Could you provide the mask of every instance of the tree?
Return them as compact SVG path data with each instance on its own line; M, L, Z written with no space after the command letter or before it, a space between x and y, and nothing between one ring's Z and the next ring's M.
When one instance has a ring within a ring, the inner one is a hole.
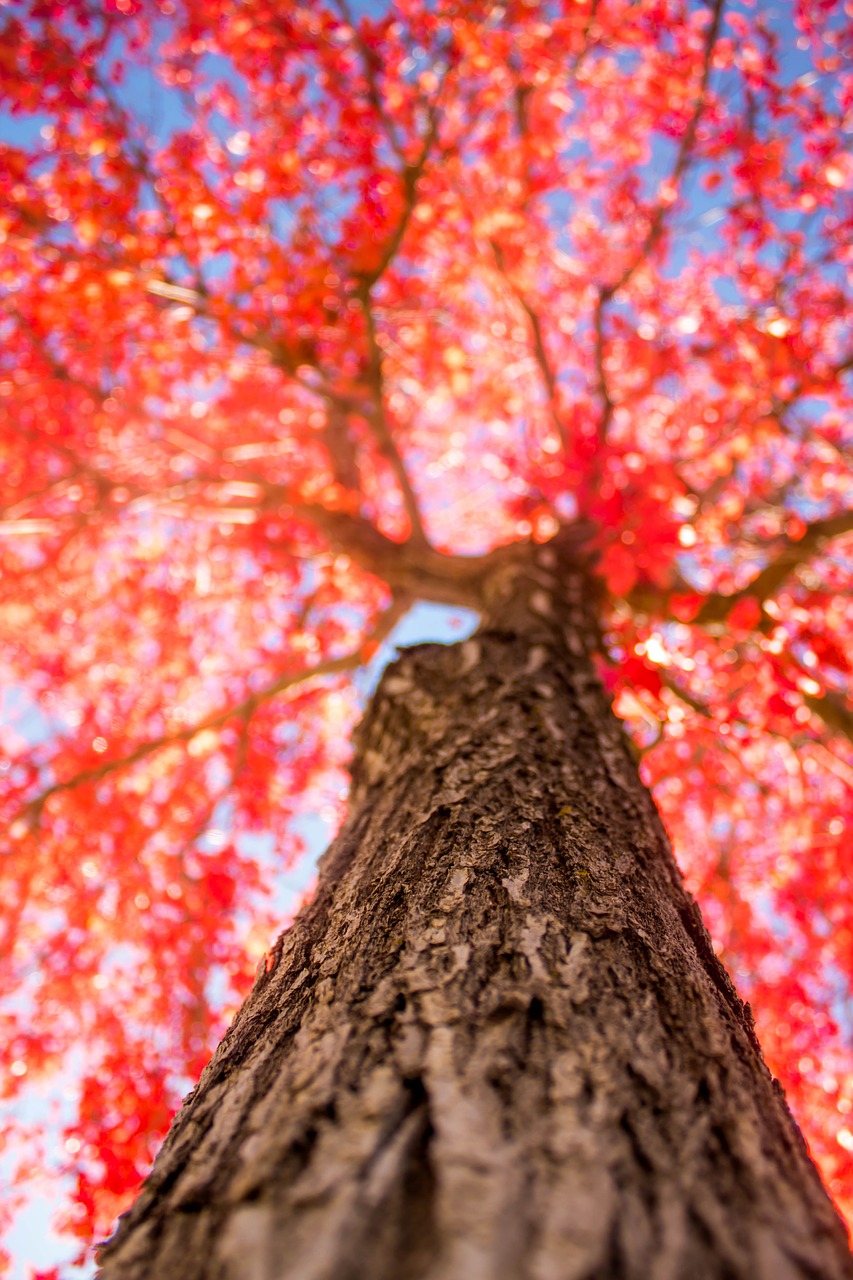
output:
M3 732L5 1098L73 1056L80 1078L57 1169L77 1179L66 1225L88 1243L130 1202L186 1082L194 1080L251 980L245 945L263 950L276 930L275 872L302 852L305 812L343 813L341 774L358 699L353 677L417 599L478 611L480 630L458 647L415 649L386 675L355 747L351 815L294 930L265 954L251 994L105 1263L107 1277L130 1274L164 1204L200 1232L220 1210L205 1141L243 1147L225 1131L263 1083L280 1082L253 1114L255 1158L221 1170L234 1206L223 1247L236 1260L266 1231L304 1232L314 1276L371 1251L371 1276L415 1274L452 1256L453 1275L566 1274L850 1275L848 1248L758 1052L751 1021L714 954L600 688L623 721L720 953L753 1003L762 1045L800 1118L836 1203L849 1211L853 1175L849 879L853 718L850 707L849 318L849 22L836 4L710 6L669 0L348 7L346 2L95 4L9 4L0 35L0 93L8 110L2 221L2 630L11 722ZM287 1172L302 1198L295 1222L263 1217L273 1170ZM464 1026L471 1076L445 1056ZM308 1249L322 1207L330 1253ZM338 1083L322 1074L340 1028ZM295 1035L300 1054L280 1060L270 1047ZM346 1180L367 1150L371 1177Z

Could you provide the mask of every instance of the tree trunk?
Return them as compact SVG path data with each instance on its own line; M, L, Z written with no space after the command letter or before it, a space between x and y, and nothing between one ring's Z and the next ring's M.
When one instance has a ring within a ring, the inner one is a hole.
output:
M248 1000L178 1116L141 1194L102 1253L102 1280L744 1280L832 1280L853 1275L847 1240L783 1098L762 1059L750 1016L712 950L698 910L683 888L662 827L587 657L595 642L589 590L582 576L543 548L533 568L489 585L483 627L458 646L422 645L408 651L386 672L358 734L350 818L323 860L317 894L268 956Z

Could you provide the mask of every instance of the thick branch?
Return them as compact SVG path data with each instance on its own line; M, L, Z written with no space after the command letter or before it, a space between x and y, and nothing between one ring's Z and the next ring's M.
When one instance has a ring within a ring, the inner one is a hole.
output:
M820 550L826 541L853 531L853 509L812 523L801 538L795 540L787 537L779 554L749 584L729 595L712 595L707 598L695 619L697 624L702 625L723 621L735 604L744 599L750 598L761 604L773 596L788 576Z
M830 691L825 691L819 696L801 693L806 706L823 721L828 728L844 735L853 743L853 713L845 704L840 696Z
M308 521L328 540L332 547L348 555L364 570L382 579L395 595L479 611L483 609L486 584L494 581L495 575L504 571L511 573L532 564L536 544L520 541L500 546L485 554L472 556L449 555L409 540L398 544L362 517L312 504L288 503L295 515ZM579 558L594 529L587 521L563 526L558 537L574 542Z

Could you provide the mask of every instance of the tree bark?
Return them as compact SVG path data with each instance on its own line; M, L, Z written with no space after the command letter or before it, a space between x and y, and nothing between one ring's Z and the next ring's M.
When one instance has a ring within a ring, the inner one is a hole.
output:
M589 586L581 572L544 548L528 572L509 565L485 590L485 621L476 636L456 646L423 645L407 651L385 674L357 736L350 818L322 861L317 894L269 954L244 1007L177 1117L146 1185L102 1254L102 1280L566 1280L832 1280L853 1275L846 1236L757 1043L750 1014L715 956L697 908L684 890L662 826L594 672L595 623Z

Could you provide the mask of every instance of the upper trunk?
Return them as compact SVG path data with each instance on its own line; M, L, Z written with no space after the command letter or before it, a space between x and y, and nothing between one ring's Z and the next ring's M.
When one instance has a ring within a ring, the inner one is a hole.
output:
M386 672L358 735L350 818L322 862L317 895L271 952L244 1007L173 1126L140 1197L103 1253L103 1280L542 1280L832 1280L853 1275L846 1237L756 1042L750 1017L716 958L697 909L685 892L661 825L586 655L595 641L588 591L581 575L555 564L552 550L526 578L508 569L486 592L488 618L477 636L455 647L424 645L408 651Z

